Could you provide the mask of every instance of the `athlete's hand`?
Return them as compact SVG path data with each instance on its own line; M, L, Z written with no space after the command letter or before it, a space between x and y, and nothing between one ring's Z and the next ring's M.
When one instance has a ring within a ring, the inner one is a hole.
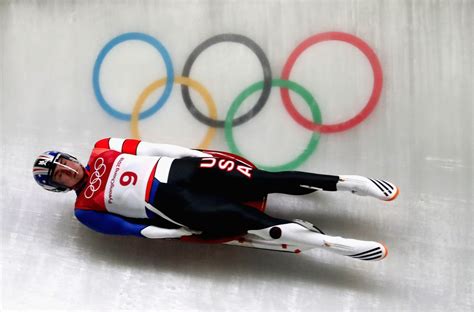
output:
M176 230L180 232L178 233L181 233L181 236L188 236L195 235L199 235L203 232L202 231L198 231L183 227Z
M141 230L141 234L145 237L154 239L158 239L163 238L163 239L172 238L178 238L184 236L188 236L196 234L196 235L201 233L201 232L188 229L188 228L183 227L175 229L170 229L162 228L150 225Z

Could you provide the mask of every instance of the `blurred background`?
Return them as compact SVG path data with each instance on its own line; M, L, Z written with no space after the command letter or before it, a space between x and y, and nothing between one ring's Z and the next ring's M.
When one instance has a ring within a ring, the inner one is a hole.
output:
M474 1L390 1L294 0L20 1L0 0L0 46L1 182L0 186L1 246L1 310L15 309L209 311L398 310L473 310L474 304L473 163L473 31ZM297 170L331 174L356 174L393 181L402 189L397 201L387 203L346 193L319 193L303 196L270 195L266 212L276 217L307 219L331 235L385 242L389 249L389 257L373 264L333 255L316 249L298 255L220 245L206 245L101 235L81 226L73 215L75 195L46 193L32 180L31 169L35 157L45 150L58 149L75 155L85 163L95 142L104 137L138 137L146 141L229 151L240 154L268 170Z

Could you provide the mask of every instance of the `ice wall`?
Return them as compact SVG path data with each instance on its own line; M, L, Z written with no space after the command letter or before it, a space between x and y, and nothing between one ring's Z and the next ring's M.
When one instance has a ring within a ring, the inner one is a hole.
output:
M264 0L244 1L0 1L1 212L1 309L177 310L246 311L271 310L473 310L474 303L473 164L473 1L276 1ZM358 174L389 179L401 187L401 196L392 204L345 194L323 193L302 197L270 196L267 212L278 217L306 219L333 235L383 241L391 252L386 260L376 263L357 262L316 250L298 255L277 253L226 246L193 245L171 241L154 241L98 235L81 226L73 215L74 194L60 195L43 192L31 179L31 166L36 155L48 149L61 149L86 160L94 142L103 137L131 137L138 134L143 140L239 152L264 168L283 168L334 174ZM228 129L206 125L206 118L223 120L235 109L235 117L249 120ZM279 79L291 81L290 97L282 98ZM130 122L131 113L140 111L149 117ZM190 85L187 100L183 96L182 84ZM299 120L288 112L291 106L300 114ZM325 128L311 126L319 117Z

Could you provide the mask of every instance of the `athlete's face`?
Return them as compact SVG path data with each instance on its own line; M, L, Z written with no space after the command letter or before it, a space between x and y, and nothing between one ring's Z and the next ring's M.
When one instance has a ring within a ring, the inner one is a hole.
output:
M81 181L84 175L84 169L81 164L73 161L62 158L61 157L55 167L53 175L52 180L56 183L64 186L70 188L72 188Z

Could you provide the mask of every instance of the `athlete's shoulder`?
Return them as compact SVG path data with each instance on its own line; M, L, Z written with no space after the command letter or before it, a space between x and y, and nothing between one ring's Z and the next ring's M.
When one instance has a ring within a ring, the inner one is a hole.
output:
M139 145L142 141L137 139L127 138L114 138L110 137L106 138L100 140L95 143L94 148L107 149L115 150L123 153L132 154L136 154Z
M104 138L99 140L94 144L94 148L101 148L110 149L109 142L111 138L109 136L108 138Z
M90 166L97 161L97 159L101 158L102 160L107 159L107 160L114 159L121 154L121 153L114 150L102 148L94 148L91 153L88 161L87 165Z
M118 141L127 140L125 139L119 139L108 137L109 138L104 138L97 141L94 145L89 158L88 164L90 164L96 160L99 156L105 156L109 154L109 158L111 155L112 157L116 156L122 152L121 147L117 148L119 144L120 145ZM106 153L107 151L107 154L103 154Z

